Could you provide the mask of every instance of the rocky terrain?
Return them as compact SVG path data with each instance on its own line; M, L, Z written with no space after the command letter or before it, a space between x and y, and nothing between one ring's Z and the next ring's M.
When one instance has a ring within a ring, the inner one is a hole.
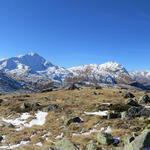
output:
M150 141L149 143L150 135L150 93L142 91L137 91L133 90L131 91L124 89L121 90L96 87L85 87L79 88L75 87L53 91L40 93L19 95L0 95L0 112L1 116L0 123L0 149L29 150L114 150L142 150L140 149L148 150L150 146Z

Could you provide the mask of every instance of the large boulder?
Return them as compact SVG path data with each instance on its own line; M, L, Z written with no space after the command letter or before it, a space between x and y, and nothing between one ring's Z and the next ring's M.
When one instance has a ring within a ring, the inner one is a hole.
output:
M127 141L124 146L124 150L149 150L150 148L150 130L145 130L142 134L138 136L134 139L134 137L130 142L128 139L128 143Z
M113 144L114 140L111 134L103 132L102 134L102 132L98 134L97 138L97 142L104 145L108 145Z
M124 98L134 98L135 97L132 93L128 92L126 94L125 92Z
M107 115L107 119L114 119L121 118L121 114L118 112L112 112Z
M74 145L71 141L67 139L62 139L64 140L59 141L55 144L55 148L58 150L79 150L76 145Z
M125 111L121 113L121 118L123 119L130 120L134 118L126 111Z
M139 106L138 102L137 101L130 98L130 99L125 100L125 104L127 105L134 106Z
M150 99L148 95L146 94L139 99L139 103L143 104L148 103L150 103Z
M79 148L69 140L67 139L63 139L60 141L56 142L54 146L48 146L43 150L79 150Z
M134 106L130 108L129 107L128 111L122 112L121 114L121 118L124 119L130 119L128 120L133 119L136 117L142 117L146 118L150 117L150 109L148 109L144 107L140 106L141 107L136 107Z

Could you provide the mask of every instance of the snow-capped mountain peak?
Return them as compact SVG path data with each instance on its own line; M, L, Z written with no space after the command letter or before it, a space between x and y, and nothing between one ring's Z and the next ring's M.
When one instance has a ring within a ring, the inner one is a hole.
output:
M39 55L37 53L31 52L31 53L23 55L13 57L0 60L0 71L4 72L5 73L9 76L16 80L28 82L33 82L35 83L42 80L43 81L46 83L53 81L58 81L60 82L65 79L66 76L72 75L67 69L57 66L56 66L49 62Z
M24 70L29 70L29 69L33 71L31 72L42 71L46 69L48 69L48 67L54 66L49 62L47 62L44 58L37 54L32 52L33 53L25 54L27 55L22 55L14 57L4 59L0 60L0 70L4 71L5 72L13 70L19 70L19 71L23 69Z
M116 62L106 62L106 63L98 65L96 64L92 64L81 66L70 68L69 70L73 72L76 76L87 75L91 78L92 78L92 76L98 80L99 82L103 82L107 83L107 79L110 79L111 81L111 83L117 83L115 82L122 83L127 83L130 79L130 81L132 80L129 74L125 68L123 66Z

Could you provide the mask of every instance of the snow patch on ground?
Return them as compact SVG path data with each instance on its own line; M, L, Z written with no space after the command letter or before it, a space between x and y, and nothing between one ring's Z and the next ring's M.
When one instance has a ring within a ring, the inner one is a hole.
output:
M2 121L9 123L10 123L15 126L20 126L18 125L25 124L26 123L26 119L28 119L31 115L28 113L23 113L20 117L13 120L14 119L8 119L8 120L4 118L2 118Z
M28 144L30 141L21 141L19 144L6 146L0 146L0 149L10 149L8 150L16 148L22 145Z
M40 142L39 142L34 145L42 147L44 145Z
M64 133L61 133L61 135L59 135L54 139L59 139L63 137L64 137Z
M10 123L14 125L15 126L19 126L16 130L18 131L24 129L26 127L31 127L35 125L37 125L41 126L45 124L46 118L46 116L49 114L46 112L39 111L36 113L35 114L36 119L31 120L29 123L26 123L26 119L27 119L32 116L28 113L23 113L20 117L15 119L15 120L11 119L7 119L9 120L3 118L1 119L5 122Z
M100 130L94 129L93 129L87 132L86 131L85 133L83 128L82 131L79 133L74 133L71 135L76 136L81 136L79 135L87 136L93 133L98 133L102 131L103 131L107 133L110 133L112 130L110 126L109 125L105 131L104 131L104 127L103 126Z
M87 115L94 115L103 116L107 116L108 111L99 111L97 112L83 112Z
M98 133L104 130L103 126L100 130L94 129L91 130L87 132L81 133L73 133L73 136L77 136L81 135L85 136L89 135L93 133Z
M110 126L109 125L105 131L106 133L110 133L112 130Z

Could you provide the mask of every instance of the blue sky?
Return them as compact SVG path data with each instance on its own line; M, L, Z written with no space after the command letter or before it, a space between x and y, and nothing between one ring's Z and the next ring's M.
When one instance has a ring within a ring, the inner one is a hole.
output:
M93 63L100 64L109 61L116 61L123 65L129 70L146 70L150 69L150 0L0 0L0 58L9 57L28 53L32 51L37 53L53 63L60 66L69 67Z

